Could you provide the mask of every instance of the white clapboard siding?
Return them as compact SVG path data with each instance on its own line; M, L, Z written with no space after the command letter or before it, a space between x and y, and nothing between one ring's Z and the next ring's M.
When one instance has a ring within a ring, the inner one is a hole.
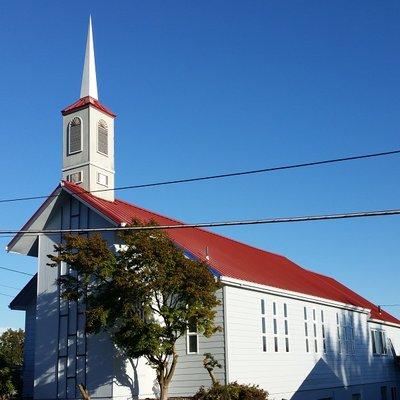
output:
M221 369L216 368L214 372L217 378L221 383L225 383L225 350L224 331L217 333L208 339L199 334L199 354L187 354L186 340L186 336L179 339L177 344L177 348L179 355L179 361L171 384L170 395L174 397L177 396L188 396L192 395L202 386L209 387L212 383L209 375L203 366L204 353L211 353L222 365ZM221 303L217 308L215 323L223 329L224 318L223 317L223 292L219 289L217 295Z
M259 385L270 393L272 398L318 399L317 392L332 388L336 390L353 387L364 388L368 386L375 389L380 382L393 382L400 377L390 356L372 356L369 334L370 326L367 313L345 310L334 307L269 294L242 288L227 286L226 291L226 317L227 343L227 378L232 381ZM339 353L336 316L337 312L342 319L344 314L353 319L354 335L354 353L348 355L344 348ZM262 344L261 309L261 299L265 299L266 309L266 324L267 352L263 352ZM285 352L285 346L283 303L287 303L290 352ZM276 315L278 331L278 352L274 351L273 316L273 302L276 302ZM309 352L306 353L304 307L307 307L308 325ZM388 337L396 337L395 342L399 343L400 329L385 327ZM317 343L317 353L314 348L313 309L316 313ZM325 331L326 353L323 352L321 310L323 310Z

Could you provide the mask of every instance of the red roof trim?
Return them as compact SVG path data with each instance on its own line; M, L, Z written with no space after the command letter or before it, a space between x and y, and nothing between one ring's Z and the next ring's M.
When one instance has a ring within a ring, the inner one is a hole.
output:
M110 116L114 118L116 117L116 114L114 113L108 108L103 105L97 100L92 97L88 96L83 98L82 98L77 101L71 105L67 107L61 111L62 115L67 115L71 113L84 108L91 105L92 106Z

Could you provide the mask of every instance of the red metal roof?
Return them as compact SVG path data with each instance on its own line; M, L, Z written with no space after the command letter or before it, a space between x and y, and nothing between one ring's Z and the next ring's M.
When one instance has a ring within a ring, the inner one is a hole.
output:
M87 106L87 105L91 105L101 111L109 115L114 118L116 117L116 114L114 113L108 108L104 106L97 100L92 97L88 96L80 99L71 105L67 107L61 111L62 115L67 115L73 112L83 108Z
M399 324L400 320L384 311L379 312L378 307L332 278L310 271L299 266L285 257L259 249L199 228L169 229L168 234L173 241L195 256L205 261L222 276L243 280L273 287L328 299L371 310L371 318ZM71 192L116 223L130 223L134 217L143 221L154 220L160 225L177 225L183 223L160 215L118 199L112 202L96 197L75 184L63 181L63 186ZM206 261L206 250L207 246L209 257Z

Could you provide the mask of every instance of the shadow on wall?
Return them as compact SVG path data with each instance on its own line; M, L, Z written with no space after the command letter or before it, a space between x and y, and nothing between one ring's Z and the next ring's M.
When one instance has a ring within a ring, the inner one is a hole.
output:
M130 392L130 398L137 399L139 395L140 389L137 370L138 364L138 360L133 360L129 359L126 363L126 359L122 353L116 350L116 355L114 363L115 367L115 376L116 382L114 383L118 386L128 388ZM133 377L130 376L127 370L128 365L132 366Z
M89 392L93 397L112 397L112 383L129 388L131 398L137 398L139 393L139 382L135 362L131 363L133 374L128 373L125 358L116 350L107 334L91 335L87 336L85 345L86 355L80 355L76 332L76 326L74 322L75 333L70 330L68 335L60 331L59 322L59 304L57 291L41 293L38 297L37 314L35 328L36 332L35 355L35 397L48 398L72 398L79 397L79 392L75 385L82 383L86 385ZM79 360L84 361L81 365Z
M325 340L326 344L326 353L319 357L311 370L291 398L291 400L302 400L310 398L310 390L315 398L334 398L341 392L358 393L363 391L359 388L351 389L351 386L366 385L364 384L400 380L400 369L395 368L395 354L394 349L390 349L387 356L381 357L372 355L370 344L370 337L364 316L355 312L353 323L353 329L354 343L352 343L348 325L344 328L344 324L340 324L340 341L337 332L338 326L326 326ZM340 321L343 321L343 315L339 313ZM334 389L323 389L325 388L336 388Z

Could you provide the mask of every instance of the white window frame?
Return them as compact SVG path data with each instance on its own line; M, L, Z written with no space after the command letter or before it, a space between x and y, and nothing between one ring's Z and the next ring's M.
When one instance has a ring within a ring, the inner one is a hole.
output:
M273 340L273 352L278 353L279 351L279 334L277 314L277 305L275 301L274 300L272 304L273 312L272 326Z
M320 310L321 320L321 327L322 345L322 350L325 355L327 353L326 342L326 330L325 319L324 310L322 309Z
M261 309L260 308L261 320L261 349L264 354L268 351L267 336L267 330L266 309L266 303L267 303L266 299L262 298L260 301L260 305Z
M286 353L290 353L291 351L290 337L289 330L288 311L288 307L287 303L283 303L283 322L284 346L284 352Z
M388 356L388 346L386 332L382 329L377 328L373 328L370 330L371 336L371 346L372 354L375 356ZM377 334L379 334L381 338L381 343L382 347L380 352L378 352L377 344L375 336ZM375 342L375 351L374 353L373 345Z
M81 117L77 116L75 116L70 120L68 124L67 135L67 156L77 154L83 151L83 121ZM77 117L80 121L80 128L81 126L80 133L80 149L72 152L70 151L71 145L71 125L72 121Z
M100 172L97 172L96 176L96 180L97 184L102 185L100 186L108 187L109 182L109 178L108 175L104 174ZM104 176L106 179L106 184L100 182L100 178L99 180L100 175Z
M77 171L70 174L67 174L67 181L73 183L77 184L81 184L83 181L83 171L81 170L82 171ZM75 174L80 174L80 179L79 181L75 181L75 182L71 180L71 176Z
M304 306L304 326L305 342L306 348L305 346L306 353L310 353L310 347L309 334L308 315L308 311L306 306Z
M197 328L195 332L190 332L190 330L188 326L186 334L186 338L187 354L199 354L199 335L197 330ZM197 350L196 352L192 352L190 351L190 347L189 338L195 336L196 338L196 344Z

